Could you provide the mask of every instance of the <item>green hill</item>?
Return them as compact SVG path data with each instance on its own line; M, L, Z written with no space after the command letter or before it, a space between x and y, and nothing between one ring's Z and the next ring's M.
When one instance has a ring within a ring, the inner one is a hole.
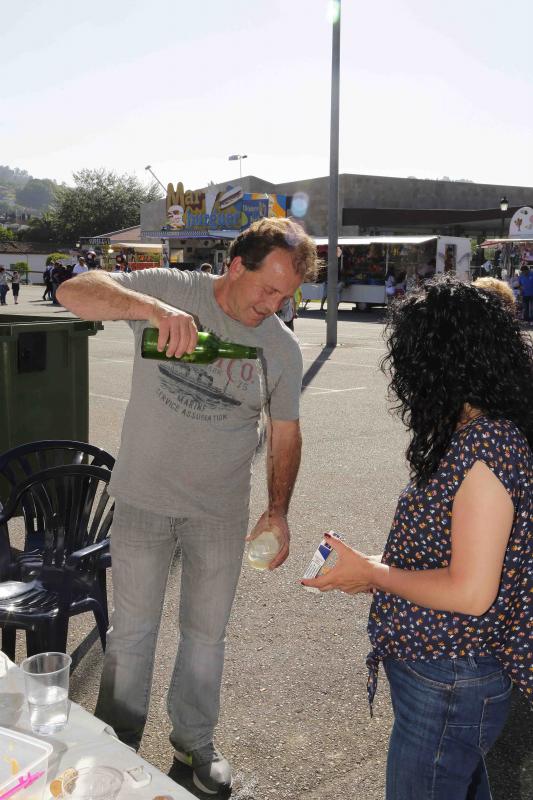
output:
M14 214L27 214L39 216L53 206L55 198L55 190L58 185L56 181L47 178L41 179L35 178L26 171L16 167L12 168L6 165L0 165L0 212L10 215Z

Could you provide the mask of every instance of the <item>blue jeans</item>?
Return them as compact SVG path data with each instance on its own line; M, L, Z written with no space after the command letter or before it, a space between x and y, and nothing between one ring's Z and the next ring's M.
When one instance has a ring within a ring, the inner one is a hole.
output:
M384 659L384 667L389 681L394 718L388 753L386 800L492 800L484 759L503 729L510 708L512 683L503 673L497 660L490 656L475 658L470 656L464 659L443 658L432 661L401 661L390 658Z
M533 296L523 296L522 300L523 310L523 319L526 321L533 321Z
M176 547L180 545L182 566L179 612L179 646L167 699L167 710L172 724L171 741L177 749L192 750L211 741L218 718L225 645L225 633L240 572L248 519L222 520L171 518L145 511L117 501L111 535L114 613L105 656L99 695L95 715L113 727L121 740L137 749L140 743L148 712L155 652L169 570Z

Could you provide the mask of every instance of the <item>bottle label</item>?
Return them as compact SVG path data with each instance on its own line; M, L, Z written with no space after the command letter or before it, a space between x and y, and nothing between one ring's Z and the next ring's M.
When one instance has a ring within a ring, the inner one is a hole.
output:
M319 574L327 559L331 553L332 549L324 540L316 550L302 578L314 578Z
M332 546L328 544L324 538L317 548L303 576L304 579L315 578L320 574L326 562L333 550ZM345 539L342 535L334 531L330 531L330 533L340 540ZM320 591L313 587L305 587L307 590L315 592Z

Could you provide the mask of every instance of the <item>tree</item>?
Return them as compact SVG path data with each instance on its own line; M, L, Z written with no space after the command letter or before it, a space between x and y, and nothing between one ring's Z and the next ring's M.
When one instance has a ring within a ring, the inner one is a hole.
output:
M49 266L58 261L68 260L70 257L68 253L55 252L48 255L45 262L46 266Z
M18 187L23 186L27 183L31 176L29 174L26 170L22 170L18 168L11 168L6 165L0 165L0 182L10 184Z
M0 225L0 241L5 242L9 241L13 241L15 238L13 231Z
M56 190L56 205L49 216L57 241L75 242L81 237L89 237L127 227L138 225L140 221L140 204L161 198L160 189L155 181L147 189L135 175L120 175L104 169L84 169L73 174L75 187L59 186Z
M51 206L55 199L55 183L48 179L36 179L32 178L21 188L17 189L16 196L16 202L22 206L40 211L45 210Z
M34 217L29 220L28 227L18 232L18 239L22 241L41 242L55 242L57 238L55 223L52 217L51 213L45 213L40 217Z

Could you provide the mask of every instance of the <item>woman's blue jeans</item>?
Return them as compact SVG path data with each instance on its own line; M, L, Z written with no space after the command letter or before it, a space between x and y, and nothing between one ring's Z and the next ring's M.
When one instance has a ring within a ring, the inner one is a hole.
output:
M431 661L400 661L389 657L383 661L389 682L394 715L394 722L388 751L386 800L492 800L484 758L502 731L510 709L512 682L502 671L498 661L490 656L475 658L471 656L463 659L442 658Z

